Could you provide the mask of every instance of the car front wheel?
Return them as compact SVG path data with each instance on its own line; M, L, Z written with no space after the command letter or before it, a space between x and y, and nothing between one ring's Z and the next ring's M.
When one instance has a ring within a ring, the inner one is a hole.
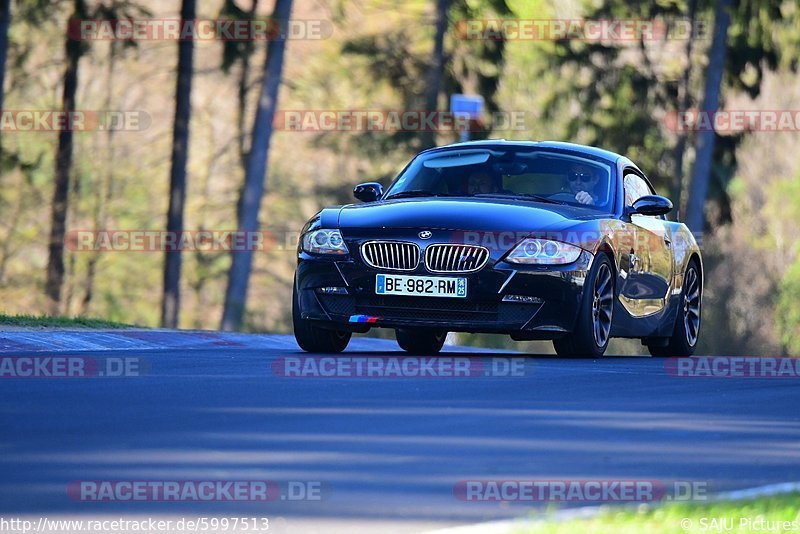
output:
M407 352L417 355L431 355L439 353L442 348L448 332L425 329L402 329L398 328L396 331L396 338L400 347Z
M302 319L299 308L297 289L296 284L293 293L292 315L294 335L297 342L301 349L308 352L321 353L335 353L342 352L348 345L352 335L351 332L328 329L317 326L311 321Z
M565 357L580 357L595 358L603 356L609 342L612 323L614 296L614 278L610 260L606 254L598 253L584 286L584 293L573 332L553 342L557 355Z
M657 357L684 357L691 356L695 351L699 335L701 312L702 288L699 265L696 260L692 260L686 270L679 309L672 335L665 345L648 345L650 355Z

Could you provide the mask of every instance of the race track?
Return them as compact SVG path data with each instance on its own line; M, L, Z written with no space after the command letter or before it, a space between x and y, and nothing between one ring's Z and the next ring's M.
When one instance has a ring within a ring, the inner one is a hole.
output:
M0 343L3 357L63 355L85 358L102 371L108 359L135 358L136 370L123 377L22 378L5 376L0 382L0 510L3 516L198 515L269 517L273 525L298 526L294 531L355 531L353 525L381 525L381 530L400 532L524 515L542 502L471 502L458 498L458 482L472 480L606 480L695 481L715 492L800 479L800 390L796 379L674 377L666 359L607 357L601 360L568 360L507 354L474 353L450 349L447 357L468 359L471 376L389 377L385 376L281 377L303 354L284 336L209 337L201 343L170 347L126 345L122 351L91 344L91 352L82 352L80 335L66 345L47 348L16 344L10 338ZM262 480L277 481L282 496L268 502L97 502L78 499L67 490L79 481ZM358 339L342 357L403 357L391 341ZM283 492L291 481L319 488L319 498L293 500Z

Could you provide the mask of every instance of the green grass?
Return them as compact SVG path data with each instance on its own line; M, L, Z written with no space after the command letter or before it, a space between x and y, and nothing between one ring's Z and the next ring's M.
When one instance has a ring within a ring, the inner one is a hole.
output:
M796 493L748 500L673 503L662 506L641 506L637 509L608 510L593 518L535 523L529 526L512 529L508 534L628 534L651 533L661 534L706 533L771 533L800 531L800 494ZM761 524L741 524L740 519L766 522ZM779 523L788 522L788 527Z
M93 328L112 329L129 328L133 326L126 324L91 318L81 317L58 317L23 315L8 315L0 314L0 330L3 326L18 327L25 327L34 328L38 327L47 328Z

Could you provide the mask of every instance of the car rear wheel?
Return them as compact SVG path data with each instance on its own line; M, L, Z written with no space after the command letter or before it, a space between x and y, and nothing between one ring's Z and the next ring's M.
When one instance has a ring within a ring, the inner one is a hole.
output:
M302 319L299 308L297 290L296 285L293 291L293 298L292 313L294 336L300 348L307 352L322 353L335 353L342 352L348 345L352 335L351 332L328 329L317 326L311 321Z
M699 335L701 312L702 288L699 265L694 258L687 268L684 278L684 285L681 297L680 307L672 335L665 345L648 345L648 349L651 355L657 357L666 357L670 356L681 357L690 356L694 353Z
M599 252L595 259L594 264L585 283L583 299L579 310L575 328L572 333L562 338L554 340L553 344L558 355L564 357L579 357L594 358L601 357L607 348L611 331L614 299L614 278L610 260L606 254Z
M396 331L396 338L400 347L407 352L417 355L431 355L439 353L442 348L448 332L436 330L424 329L402 329L398 328Z

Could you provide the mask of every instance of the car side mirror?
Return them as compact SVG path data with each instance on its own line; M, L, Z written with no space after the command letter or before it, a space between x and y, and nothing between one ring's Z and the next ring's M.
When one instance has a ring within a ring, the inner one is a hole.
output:
M374 182L368 182L357 185L352 192L355 198L364 202L370 202L378 200L383 194L383 189L380 183Z
M673 204L668 198L658 195L645 195L635 201L629 211L630 214L637 214L647 216L660 216L669 213L673 208Z

